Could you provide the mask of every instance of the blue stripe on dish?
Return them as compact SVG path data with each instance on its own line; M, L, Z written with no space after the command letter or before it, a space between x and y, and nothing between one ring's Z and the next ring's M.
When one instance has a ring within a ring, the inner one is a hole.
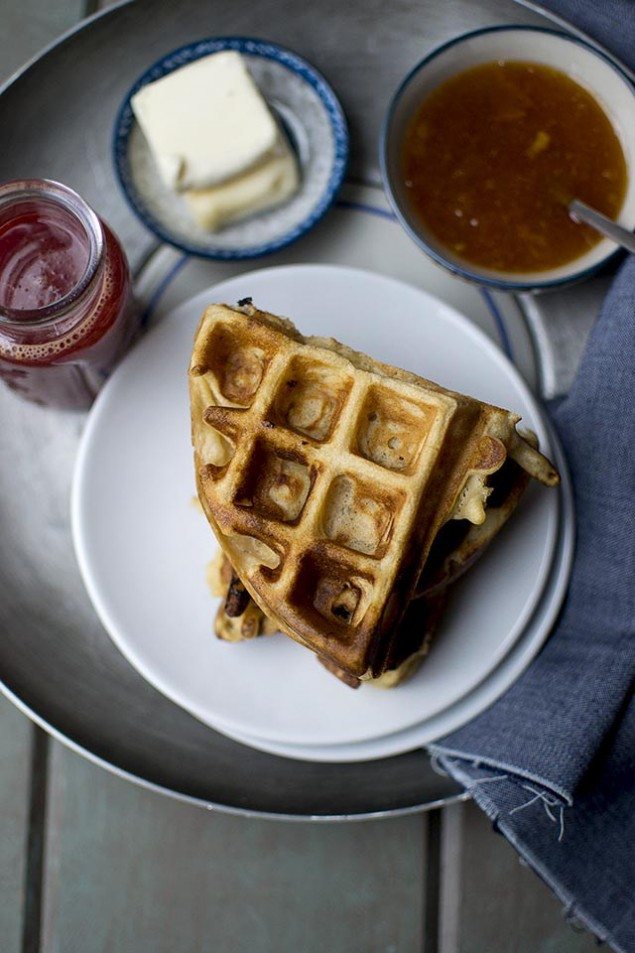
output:
M366 212L375 216L396 222L398 218L392 211L372 206L365 203L343 199L339 199L336 204L338 208L343 208L358 211Z
M150 67L129 90L116 117L113 140L113 161L119 182L131 206L145 225L164 242L190 255L218 260L236 260L258 258L276 251L295 241L315 226L333 203L344 179L348 160L349 142L346 120L341 106L333 90L322 75L298 55L275 44L252 38L236 36L210 38L194 42L169 53ZM211 249L195 244L190 244L169 233L164 226L148 209L134 185L128 158L128 142L135 120L131 104L132 97L144 86L202 57L227 50L272 60L286 67L310 85L319 98L329 118L334 140L334 159L328 182L320 199L307 216L292 229L275 240L241 249Z
M157 285L150 298L142 315L141 324L143 328L147 327L163 295L190 259L189 255L183 255L167 271ZM491 293L486 287L482 286L479 290L492 318L497 331L501 347L510 361L515 364L515 360L512 347L505 320ZM392 211L367 203L350 200L341 199L336 202L336 207L368 214L395 222L398 220Z
M508 334L506 325L501 312L491 293L486 287L482 286L479 290L492 317L499 337L502 349L511 362L515 363L510 339Z
M152 294L148 303L141 316L141 327L146 328L154 311L163 295L170 285L190 259L190 255L184 254L177 260L163 277Z

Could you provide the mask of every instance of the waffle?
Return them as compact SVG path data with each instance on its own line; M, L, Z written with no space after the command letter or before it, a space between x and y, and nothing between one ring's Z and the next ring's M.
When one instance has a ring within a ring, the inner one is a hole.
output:
M207 572L207 580L213 595L220 597L222 601L218 608L214 624L215 633L219 639L229 642L239 642L253 639L261 635L274 634L277 630L275 625L265 615L242 586L241 600L237 602L236 595L238 577L221 549L209 565Z
M510 458L529 474L549 486L559 482L556 470L516 429L518 415L443 388L413 374L376 361L331 339L303 338L290 321L259 311L247 300L237 308L214 304L205 311L196 335L189 375L196 479L200 503L224 551L252 598L278 628L354 678L377 678L387 669L400 621L414 593L436 535L449 519L467 520L476 525L484 523L489 478Z
M416 672L428 651L445 603L445 596L441 593L436 593L430 597L417 598L412 601L400 624L400 630L395 641L396 653L383 674L372 681L377 687L393 688L409 678ZM249 597L237 606L232 593L232 586L237 578L234 569L221 550L208 566L207 576L212 594L222 599L217 612L214 626L217 638L232 643L250 640L262 635L276 634L276 626ZM350 675L331 661L317 656L318 660L328 671L350 687L359 688L361 679Z
M424 595L429 597L446 589L460 578L477 560L485 551L516 509L529 482L529 474L512 460L508 458L500 469L490 479L490 494L487 500L486 517L483 523L472 524L464 520L449 520L437 533L416 588L415 598ZM532 445L538 446L534 433L526 432L525 437Z
M463 521L449 521L437 534L427 560L416 591L393 639L392 655L383 674L372 681L379 687L392 688L401 684L414 674L427 654L433 637L438 627L451 587L482 555L517 507L529 481L529 475L512 461L508 459L496 476L496 481L488 500L485 523L476 526ZM215 634L224 641L237 642L276 632L276 626L253 601L240 582L227 557L220 550L208 566L207 577L212 594L221 599L215 620ZM362 680L350 675L334 663L318 656L319 661L335 676L352 688L358 688Z

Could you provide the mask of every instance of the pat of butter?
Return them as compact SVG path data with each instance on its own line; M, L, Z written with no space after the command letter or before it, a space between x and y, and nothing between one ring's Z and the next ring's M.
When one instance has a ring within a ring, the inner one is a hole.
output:
M146 86L133 96L131 103L136 118L151 148L162 176L168 186L179 190L204 188L217 185L244 172L263 161L276 145L279 136L277 124L238 53L231 51L224 51L201 58Z
M198 223L207 230L214 231L229 223L280 204L289 198L297 190L299 183L296 161L286 143L280 138L276 153L255 168L229 181L212 188L183 192L190 211Z

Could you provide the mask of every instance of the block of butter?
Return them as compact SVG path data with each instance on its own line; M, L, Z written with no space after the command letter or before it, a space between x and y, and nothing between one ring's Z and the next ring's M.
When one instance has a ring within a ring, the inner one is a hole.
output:
M136 118L150 146L162 176L169 187L181 191L188 189L205 189L234 178L259 165L278 150L279 132L276 122L238 53L231 51L224 51L201 58L144 87L133 96L131 103Z
M291 151L281 135L276 151L259 165L224 183L206 189L186 190L183 194L190 211L198 223L206 230L214 231L229 223L275 206L283 202L296 192L299 184L297 164Z

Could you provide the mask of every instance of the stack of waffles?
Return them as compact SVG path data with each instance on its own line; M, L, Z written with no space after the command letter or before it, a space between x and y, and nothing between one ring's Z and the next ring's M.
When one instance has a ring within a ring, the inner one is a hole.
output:
M290 321L259 311L248 299L237 306L213 305L205 311L197 331L189 374L196 481L199 500L223 554L212 564L211 583L223 600L215 625L218 636L233 642L272 631L282 632L313 651L327 668L352 687L366 680L391 687L412 673L425 653L453 584L486 548L515 508L531 476L549 486L558 483L558 473L536 447L533 435L518 433L515 414L446 389L413 374L378 362L331 339L302 336Z

